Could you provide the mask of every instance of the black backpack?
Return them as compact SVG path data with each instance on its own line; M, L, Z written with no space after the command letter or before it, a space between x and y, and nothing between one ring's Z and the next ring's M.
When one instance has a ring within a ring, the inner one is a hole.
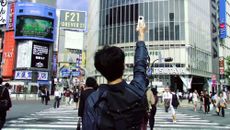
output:
M147 112L148 105L147 104L147 99L145 95L142 99L139 97L132 92L125 88L121 91L119 90L111 91L108 86L100 86L98 92L99 90L99 98L97 102L95 103L94 108L96 112L99 117L99 120L97 125L97 129L100 130L112 130L110 129L117 130L140 130L141 128L141 124L142 124Z
M176 108L179 106L179 102L176 94L172 94L172 105L175 109Z

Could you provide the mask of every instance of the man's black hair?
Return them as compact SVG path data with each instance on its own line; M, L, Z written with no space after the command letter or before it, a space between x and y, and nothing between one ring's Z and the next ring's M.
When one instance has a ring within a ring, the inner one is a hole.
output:
M96 88L97 86L98 85L96 80L94 80L96 79L92 77L88 77L86 80L86 85L87 87L91 87Z
M113 81L121 77L122 77L124 70L124 62L125 56L123 51L118 47L112 46L113 47L105 46L103 49L99 50L95 53L94 61L94 65L97 70L109 81Z

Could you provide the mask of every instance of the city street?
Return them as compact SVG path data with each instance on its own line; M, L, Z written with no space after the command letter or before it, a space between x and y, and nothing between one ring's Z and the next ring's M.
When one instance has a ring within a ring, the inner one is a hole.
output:
M77 110L74 110L74 105L67 106L63 105L58 109L54 109L51 104L47 106L40 104L40 101L35 101L23 102L14 104L14 108L10 111L7 118L7 122L3 130L37 130L41 129L50 130L72 130L76 129L76 125L79 118L77 116ZM158 107L156 118L156 130L214 130L230 130L230 125L226 122L230 122L230 109L226 110L226 116L224 119L223 117L214 115L214 112L207 115L203 114L201 111L193 112L190 106L192 104L187 104L187 106L184 105L177 110L177 122L172 124L171 117L171 113L165 113L162 106ZM22 108L26 108L27 107L26 111Z

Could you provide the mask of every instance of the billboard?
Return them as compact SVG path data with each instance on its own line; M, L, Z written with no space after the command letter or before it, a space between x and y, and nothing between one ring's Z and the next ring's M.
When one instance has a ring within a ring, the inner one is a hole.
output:
M227 37L226 24L226 1L224 0L219 0L219 36L222 40L223 39Z
M16 44L14 38L14 32L12 31L7 31L9 32L5 32L5 37L3 51L3 57L2 72L2 76L5 77L13 77L13 73L15 60L15 54Z
M46 69L48 68L49 54L49 45L47 44L36 42L34 42L33 45L32 50L32 54L31 67L40 68L46 68Z
M39 40L51 42L54 42L55 35L56 31L56 27L55 23L56 17L56 9L52 7L47 6L42 4L34 3L21 2L17 2L15 6L15 17L14 15L15 20L14 24L15 30L15 39L20 39Z
M20 42L18 43L17 56L17 62L16 67L18 68L31 67L31 61L32 45L32 41L26 41L24 42Z
M8 14L9 14L7 18L7 30L14 30L14 21L15 7L15 3L11 3L9 6Z
M45 39L53 39L53 29L54 23L53 19L34 16L17 16L16 27L16 31L15 36L18 37L35 37Z
M7 0L1 0L0 5L0 25L5 24L6 24L6 20L7 12L8 3Z
M32 78L32 71L16 71L14 77L14 79L23 80L31 80ZM41 81L45 80L48 80L48 72L43 72L39 71L38 74L37 80L43 80Z
M81 30L85 31L86 29L86 12L82 11L75 11L65 10L61 10L60 13L60 21L59 26L62 28L74 30Z
M66 30L65 33L65 48L70 49L74 49L83 50L83 40L84 36L83 32L69 31Z

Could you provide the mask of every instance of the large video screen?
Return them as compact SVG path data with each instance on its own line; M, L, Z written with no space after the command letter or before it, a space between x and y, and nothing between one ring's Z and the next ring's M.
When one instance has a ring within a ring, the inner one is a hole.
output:
M33 16L17 16L16 27L16 32L15 36L18 37L33 37L38 38L53 39L53 31L54 23L53 19L46 18Z

